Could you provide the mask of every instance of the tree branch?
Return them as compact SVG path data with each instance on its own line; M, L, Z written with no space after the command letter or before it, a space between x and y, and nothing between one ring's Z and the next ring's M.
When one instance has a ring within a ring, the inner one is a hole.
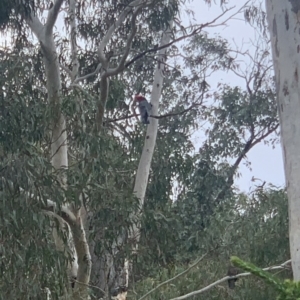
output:
M194 108L198 106L202 105L202 103L193 103L193 104L188 107L188 108L181 111L177 113L169 113L162 115L158 116L150 115L150 117L157 119L161 119L163 118L175 116L184 114L188 112Z
M54 201L50 200L47 199L46 204L46 205L43 209L43 210L52 212L58 215L59 216L70 225L70 224L75 223L76 219L75 215L73 213L67 205L58 206ZM28 193L28 192L24 192L28 195L32 197L34 197L34 195ZM41 197L37 196L37 200L41 199L39 198Z
M107 75L105 74L103 75L102 76L100 82L100 94L97 106L96 122L95 123L96 132L98 132L101 130L103 123L103 118L105 110L105 108L108 96L109 86L109 79Z
M77 84L79 82L89 78L90 77L91 77L99 73L100 70L102 65L103 64L99 63L94 71L90 73L80 77L74 80L74 84Z
M184 114L196 107L202 105L202 103L193 103L193 104L188 107L188 108L176 113L169 113L162 115L150 115L151 118L158 119L162 119L167 117L171 117ZM139 116L139 114L130 114L132 115L127 115L123 117L113 119L105 120L104 123L109 123L123 120L132 118L133 117Z
M94 285L88 284L81 282L77 281L79 280L74 280L75 282L81 285L84 285L90 288L93 288L100 291L102 293L103 293L104 296L108 296L106 292L102 289L101 288Z
M134 12L132 16L131 25L132 28L127 40L125 50L117 67L113 69L108 69L107 74L108 76L112 76L117 74L125 68L125 62L127 58L130 51L133 39L135 37L137 29L136 24L136 18L140 11L141 11L142 7L138 7Z
M219 284L228 280L229 279L244 277L251 275L253 275L252 274L248 272L246 273L241 273L235 276L228 276L224 277L205 287L199 290L194 291L179 297L173 298L169 300L181 300L186 299L193 296L197 295L206 291ZM262 269L265 271L277 270L286 269L288 264L292 261L290 259L282 264L277 266L269 267Z
M70 77L71 79L72 77L72 73L70 69L62 64L60 64L60 68L66 72Z
M28 197L32 199L36 199L38 203L43 203L43 210L52 212L58 215L68 223L70 223L75 222L76 218L74 214L72 213L67 205L63 205L59 206L53 201L48 199L47 198L46 203L42 200L40 196L30 193L26 191L21 187L19 187L20 192L24 194ZM2 176L0 180L4 182L10 188L8 189L12 189L14 185L13 182L3 177Z
M76 0L70 0L69 3L69 9L70 27L70 40L71 46L72 64L71 79L73 83L75 79L78 75L79 65L79 63L77 55L77 33L76 14Z
M107 61L104 54L104 50L112 36L114 32L124 21L131 10L136 7L139 6L145 5L148 1L142 0L135 0L128 4L128 5L122 12L119 16L118 18L110 27L100 43L99 47L98 48L98 55L101 63L104 65L108 62Z
M37 17L32 13L31 12L31 16L28 18L26 18L26 21L32 31L36 36L39 41L42 41L44 37L44 27L43 25Z
M274 128L270 129L264 134L260 137L255 140L255 138L254 133L249 139L244 146L244 147L240 154L233 165L232 166L226 183L222 190L219 193L215 199L215 203L219 203L219 202L224 196L228 188L230 188L233 183L233 178L236 171L240 163L245 156L254 146L260 142L279 127L278 123Z
M53 6L49 11L47 18L47 20L45 26L45 31L46 35L48 35L52 34L53 27L55 23L61 7L64 0L56 0Z
M147 297L152 293L163 286L167 285L168 284L177 279L186 274L193 268L199 264L207 254L207 253L201 257L193 264L185 270L182 272L178 274L172 278L165 281L161 283L151 290L141 297L139 300L145 299Z
M135 57L125 64L125 68L129 67L132 64L137 60L141 58L147 54L152 52L156 52L160 50L168 47L180 41L193 36L198 33L205 27L207 27L213 24L214 23L229 11L233 9L235 7L232 7L227 9L221 14L213 20L210 22L209 22L199 25L199 27L193 30L190 34L184 35L176 39L175 39L167 44L152 48L153 49L146 50L139 54L135 56ZM237 13L233 14L234 15Z

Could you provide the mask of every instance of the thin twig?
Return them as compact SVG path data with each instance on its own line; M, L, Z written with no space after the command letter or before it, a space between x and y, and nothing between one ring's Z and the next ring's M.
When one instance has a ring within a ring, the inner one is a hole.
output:
M228 12L236 7L234 6L232 7L227 9L217 17L211 21L200 25L189 34L184 35L176 39L175 39L167 44L163 45L159 47L155 47L148 50L143 51L128 62L125 64L125 68L129 67L132 64L137 60L141 58L147 54L147 53L156 52L164 48L166 48L180 41L193 36L200 32L203 28L211 26L218 20ZM247 1L245 5L244 5L235 13L228 18L225 20L227 20L234 16L241 11L241 9L250 1ZM215 25L217 26L221 26L224 22L220 23L222 24Z
M201 257L193 264L185 270L182 272L178 274L172 278L165 281L161 283L157 286L144 295L138 300L140 300L144 299L152 293L163 286L168 284L173 281L186 274L193 268L199 264L207 254L207 253Z

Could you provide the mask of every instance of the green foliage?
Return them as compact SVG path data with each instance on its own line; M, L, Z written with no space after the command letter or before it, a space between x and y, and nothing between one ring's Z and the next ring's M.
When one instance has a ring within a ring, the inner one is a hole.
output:
M299 300L300 298L300 284L299 282L295 282L291 280L285 280L283 284L284 288L280 292L278 298L277 296L277 300Z
M158 290L151 295L151 299L170 299L202 288L225 276L230 262L229 258L234 254L239 255L244 260L251 261L255 264L262 266L268 266L277 265L287 260L289 256L287 205L285 190L277 190L273 188L268 190L258 190L249 197L243 194L237 195L229 201L223 202L215 211L205 229L198 233L198 252L190 252L191 256L189 257L186 249L177 245L176 252L178 260L174 263L160 267L155 276L148 277L137 284L135 288L142 295L160 283L174 276L187 268L191 261L191 257L201 256L201 254L207 253L207 255L199 265L184 276ZM263 300L276 298L276 290L271 286L252 277L243 277L238 280L234 291L229 290L226 286L218 286L198 295L193 299L254 299ZM281 271L277 276L280 281L291 277L291 271ZM195 218L189 211L191 220Z
M129 217L137 208L137 200L132 196L133 178L132 174L137 162L128 155L128 150L121 140L104 131L101 136L96 136L93 132L94 121L93 116L95 103L91 102L89 106L83 107L78 100L81 94L64 90L63 109L68 121L68 128L72 133L68 141L69 146L70 164L68 170L53 171L50 161L50 137L49 132L52 116L52 112L48 105L42 88L43 80L39 52L28 54L11 52L2 57L0 67L3 75L0 80L1 84L0 104L1 108L0 121L2 130L0 134L1 206L0 210L3 216L0 221L0 262L2 278L0 289L1 299L41 299L46 287L51 291L52 299L57 299L69 284L66 268L68 260L54 247L49 217L43 213L47 199L52 200L59 206L65 203L66 199L77 205L83 189L87 198L85 203L96 216L90 221L88 233L91 240L97 235L96 252L100 256L109 249L121 232L125 232L132 224ZM60 172L67 172L68 190L63 190L57 180ZM120 254L120 259L124 258L127 248L124 248ZM37 76L30 76L33 69Z
M261 278L266 282L272 285L281 292L284 290L282 285L278 279L269 273L265 271L260 268L256 267L255 265L248 262L245 262L235 256L233 256L232 258L231 256L231 261L234 265L239 267L244 270L250 272L255 275Z
M269 284L277 291L278 295L276 299L279 300L296 300L300 299L300 283L289 280L280 281L279 279L267 272L248 262L242 260L237 257L231 257L231 261L234 265L259 277L263 280Z

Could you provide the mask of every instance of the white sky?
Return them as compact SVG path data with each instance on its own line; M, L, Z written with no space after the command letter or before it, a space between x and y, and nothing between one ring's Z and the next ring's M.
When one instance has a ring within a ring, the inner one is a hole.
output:
M240 178L236 179L235 184L243 191L248 192L256 186L254 185L260 185L265 181L274 185L277 186L283 187L285 183L281 147L278 143L274 149L270 146L261 143L255 146L248 154L248 159L251 164L251 171L243 162L240 166L239 172L242 174ZM236 46L240 47L243 43L251 49L250 41L256 42L257 38L257 35L252 27L244 21L243 15L239 15L232 20L228 21L226 27L214 27L205 30L212 36L217 34L228 40L232 45L234 49ZM195 13L195 18L198 23L204 23L212 20L218 16L222 11L219 4L220 1L209 6L202 0L194 0L193 2L186 5L186 7L192 9ZM213 78L217 84L217 82L229 83L231 86L235 85L243 87L245 86L245 82L240 78L231 73L219 73L213 75L210 79L210 84ZM247 1L243 0L230 0L228 7L236 6L237 9ZM199 135L196 140L196 144L201 141L201 136ZM250 180L252 177L259 179L261 179L254 182ZM259 0L255 1L259 4Z

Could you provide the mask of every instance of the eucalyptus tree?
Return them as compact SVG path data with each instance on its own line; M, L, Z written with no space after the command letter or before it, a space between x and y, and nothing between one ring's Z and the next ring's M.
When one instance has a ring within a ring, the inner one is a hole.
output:
M50 117L45 128L51 139L46 141L50 151L43 144L40 151L47 151L46 156L51 159L52 171L48 169L61 193L61 202L50 196L44 203L44 208L62 228L67 228L62 235L55 231L57 247L66 244L60 250L67 254L72 274L76 279L73 297L88 297L88 287L91 271L91 256L84 226L84 221L86 213L84 207L89 210L90 203L92 202L90 189L94 184L95 173L88 174L89 171L95 171L92 161L97 165L97 160L101 158L96 148L92 148L87 158L86 150L92 145L85 145L78 148L73 148L79 143L78 128L71 126L80 121L76 125L82 126L82 134L98 136L103 126L105 109L109 91L109 81L135 63L138 49L133 50L132 45L140 40L146 40L142 37L150 35L150 45L160 39L160 31L169 30L168 39L163 38L160 49L152 48L150 52L160 51L159 55L164 56L172 29L169 25L177 10L178 2L162 3L158 1L125 1L125 2L71 1L56 1L52 3L45 1L28 2L24 5L16 1L9 4L1 17L1 24L6 30L12 29L8 34L20 34L15 40L22 45L15 49L27 54L36 47L36 38L41 48L32 57L32 62L27 69L31 73L35 66L34 74L25 75L25 81L31 81L30 89L41 90L41 99L47 98L46 104ZM118 289L121 284L112 253L107 250L103 262L104 275L101 283L105 294ZM28 197L38 197L40 201L45 195L44 191L27 189L26 185L20 183L20 192ZM69 167L69 163L81 164L85 176L76 179ZM160 91L163 64L159 64L156 79ZM18 189L18 181L3 177L4 182L13 183L13 188ZM153 92L153 103L157 108L160 92ZM125 269L126 277L121 279L123 285L128 286L128 270ZM3 91L3 99L6 100L13 96L7 91ZM66 117L73 105L76 108L71 116ZM73 195L72 186L77 186L77 193ZM30 36L30 31L36 36L33 40ZM60 23L65 20L66 30ZM93 64L86 70L90 60ZM62 27L59 32L54 26ZM26 88L19 82L19 88ZM29 92L28 98L35 97ZM46 142L39 138L38 143ZM93 212L91 219L96 218ZM49 286L50 291L56 288ZM165 59L158 56L158 60ZM92 122L90 118L95 115ZM22 66L27 63L22 61ZM32 104L27 102L25 106ZM25 147L21 144L20 149Z
M300 256L299 252L300 238L299 236L300 226L298 219L300 207L299 196L300 192L298 183L300 176L299 166L300 124L299 122L300 108L299 96L300 97L298 76L299 72L299 47L300 43L299 34L299 14L300 10L299 1L290 0L286 1L267 0L266 3L268 21L272 47L273 60L276 79L277 98L281 129L282 148L284 161L286 182L289 202L289 218L290 226L289 230L290 242L290 251L291 255L294 279L296 281L300 281Z

